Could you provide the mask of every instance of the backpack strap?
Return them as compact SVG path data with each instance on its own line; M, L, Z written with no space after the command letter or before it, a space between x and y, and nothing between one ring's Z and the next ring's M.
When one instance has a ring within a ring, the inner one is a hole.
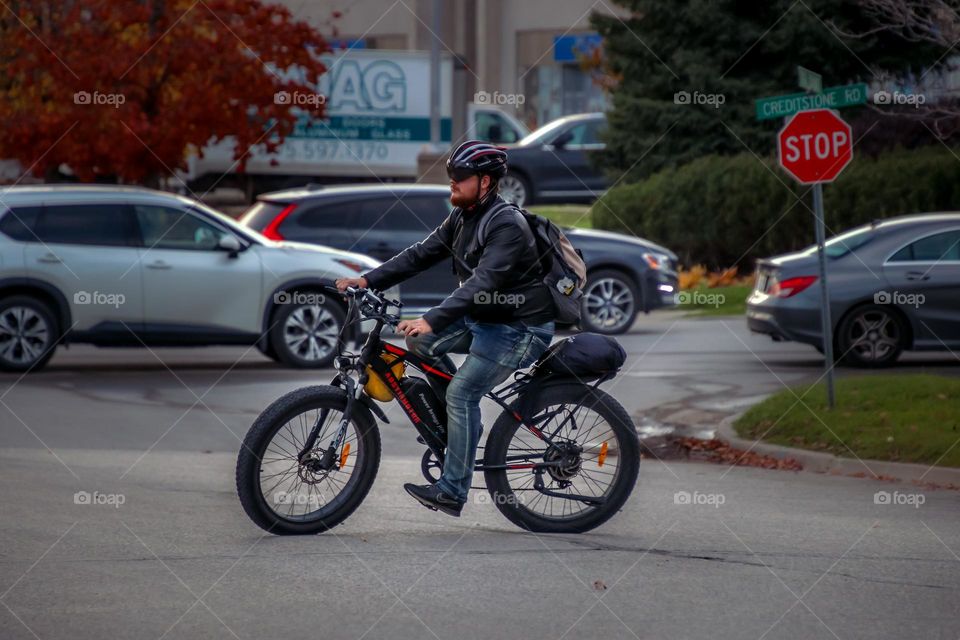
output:
M505 211L511 211L520 225L522 231L528 239L528 243L531 247L535 246L536 241L523 213L520 208L513 204L505 201L504 203L486 212L483 218L479 221L476 232L477 244L481 247L485 245L487 232L494 217Z

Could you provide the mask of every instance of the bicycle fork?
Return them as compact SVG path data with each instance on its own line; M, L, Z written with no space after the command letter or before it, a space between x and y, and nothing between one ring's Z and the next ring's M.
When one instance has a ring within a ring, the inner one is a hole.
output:
M329 445L323 452L322 457L318 460L312 461L309 457L315 445L330 410L326 408L322 409L305 441L304 446L298 454L298 463L310 465L314 471L329 471L340 466L341 459L347 457L342 454L338 456L338 452L343 444L350 421L354 404L358 395L363 389L353 379L347 376L338 376L334 383L335 387L345 382L347 397L346 406L337 430Z

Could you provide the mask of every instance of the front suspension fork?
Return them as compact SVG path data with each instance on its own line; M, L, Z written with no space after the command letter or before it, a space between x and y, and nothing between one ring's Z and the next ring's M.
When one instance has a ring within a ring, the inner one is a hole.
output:
M323 471L328 471L334 468L338 458L337 453L344 441L357 395L362 389L362 385L358 385L351 377L338 375L333 382L334 387L345 383L347 394L347 400L343 415L336 433L329 445L324 451L320 460L315 463L316 468ZM298 462L302 464L306 463L308 455L313 451L321 429L326 420L330 410L324 407L320 412L306 439L303 447L298 454Z

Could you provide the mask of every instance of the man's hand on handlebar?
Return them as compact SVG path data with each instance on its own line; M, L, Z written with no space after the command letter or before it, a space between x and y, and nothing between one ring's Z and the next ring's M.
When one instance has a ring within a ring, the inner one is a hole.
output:
M360 277L358 278L340 278L335 281L335 285L338 290L342 292L346 290L349 287L368 288L368 283L365 277Z
M412 320L405 320L400 322L397 326L397 332L401 333L405 336L415 336L433 332L431 327L422 317Z

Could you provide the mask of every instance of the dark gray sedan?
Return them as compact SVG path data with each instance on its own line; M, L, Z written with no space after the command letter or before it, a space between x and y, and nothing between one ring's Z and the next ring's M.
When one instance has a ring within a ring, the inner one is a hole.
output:
M356 185L320 188L306 188L263 194L240 221L274 240L291 240L346 249L385 261L429 234L450 212L449 187L438 185ZM584 329L605 334L620 334L630 329L638 313L673 305L677 286L677 256L668 249L645 239L603 231L583 229L564 229L572 244L582 252L588 270L581 325ZM448 259L403 282L400 288L406 311L417 314L441 303L458 284Z
M592 160L591 155L604 149L601 133L607 124L604 113L586 113L562 117L539 128L508 149L508 174L500 181L500 193L507 200L522 206L528 206L534 203L561 202L592 202L609 187L609 180Z
M903 350L960 350L960 213L938 213L897 217L859 227L829 240L826 247L831 316L834 327L834 350L838 359L854 366L879 367L893 364ZM758 261L756 287L747 302L747 324L752 331L769 335L775 340L793 340L821 348L820 298L816 246L799 252Z

